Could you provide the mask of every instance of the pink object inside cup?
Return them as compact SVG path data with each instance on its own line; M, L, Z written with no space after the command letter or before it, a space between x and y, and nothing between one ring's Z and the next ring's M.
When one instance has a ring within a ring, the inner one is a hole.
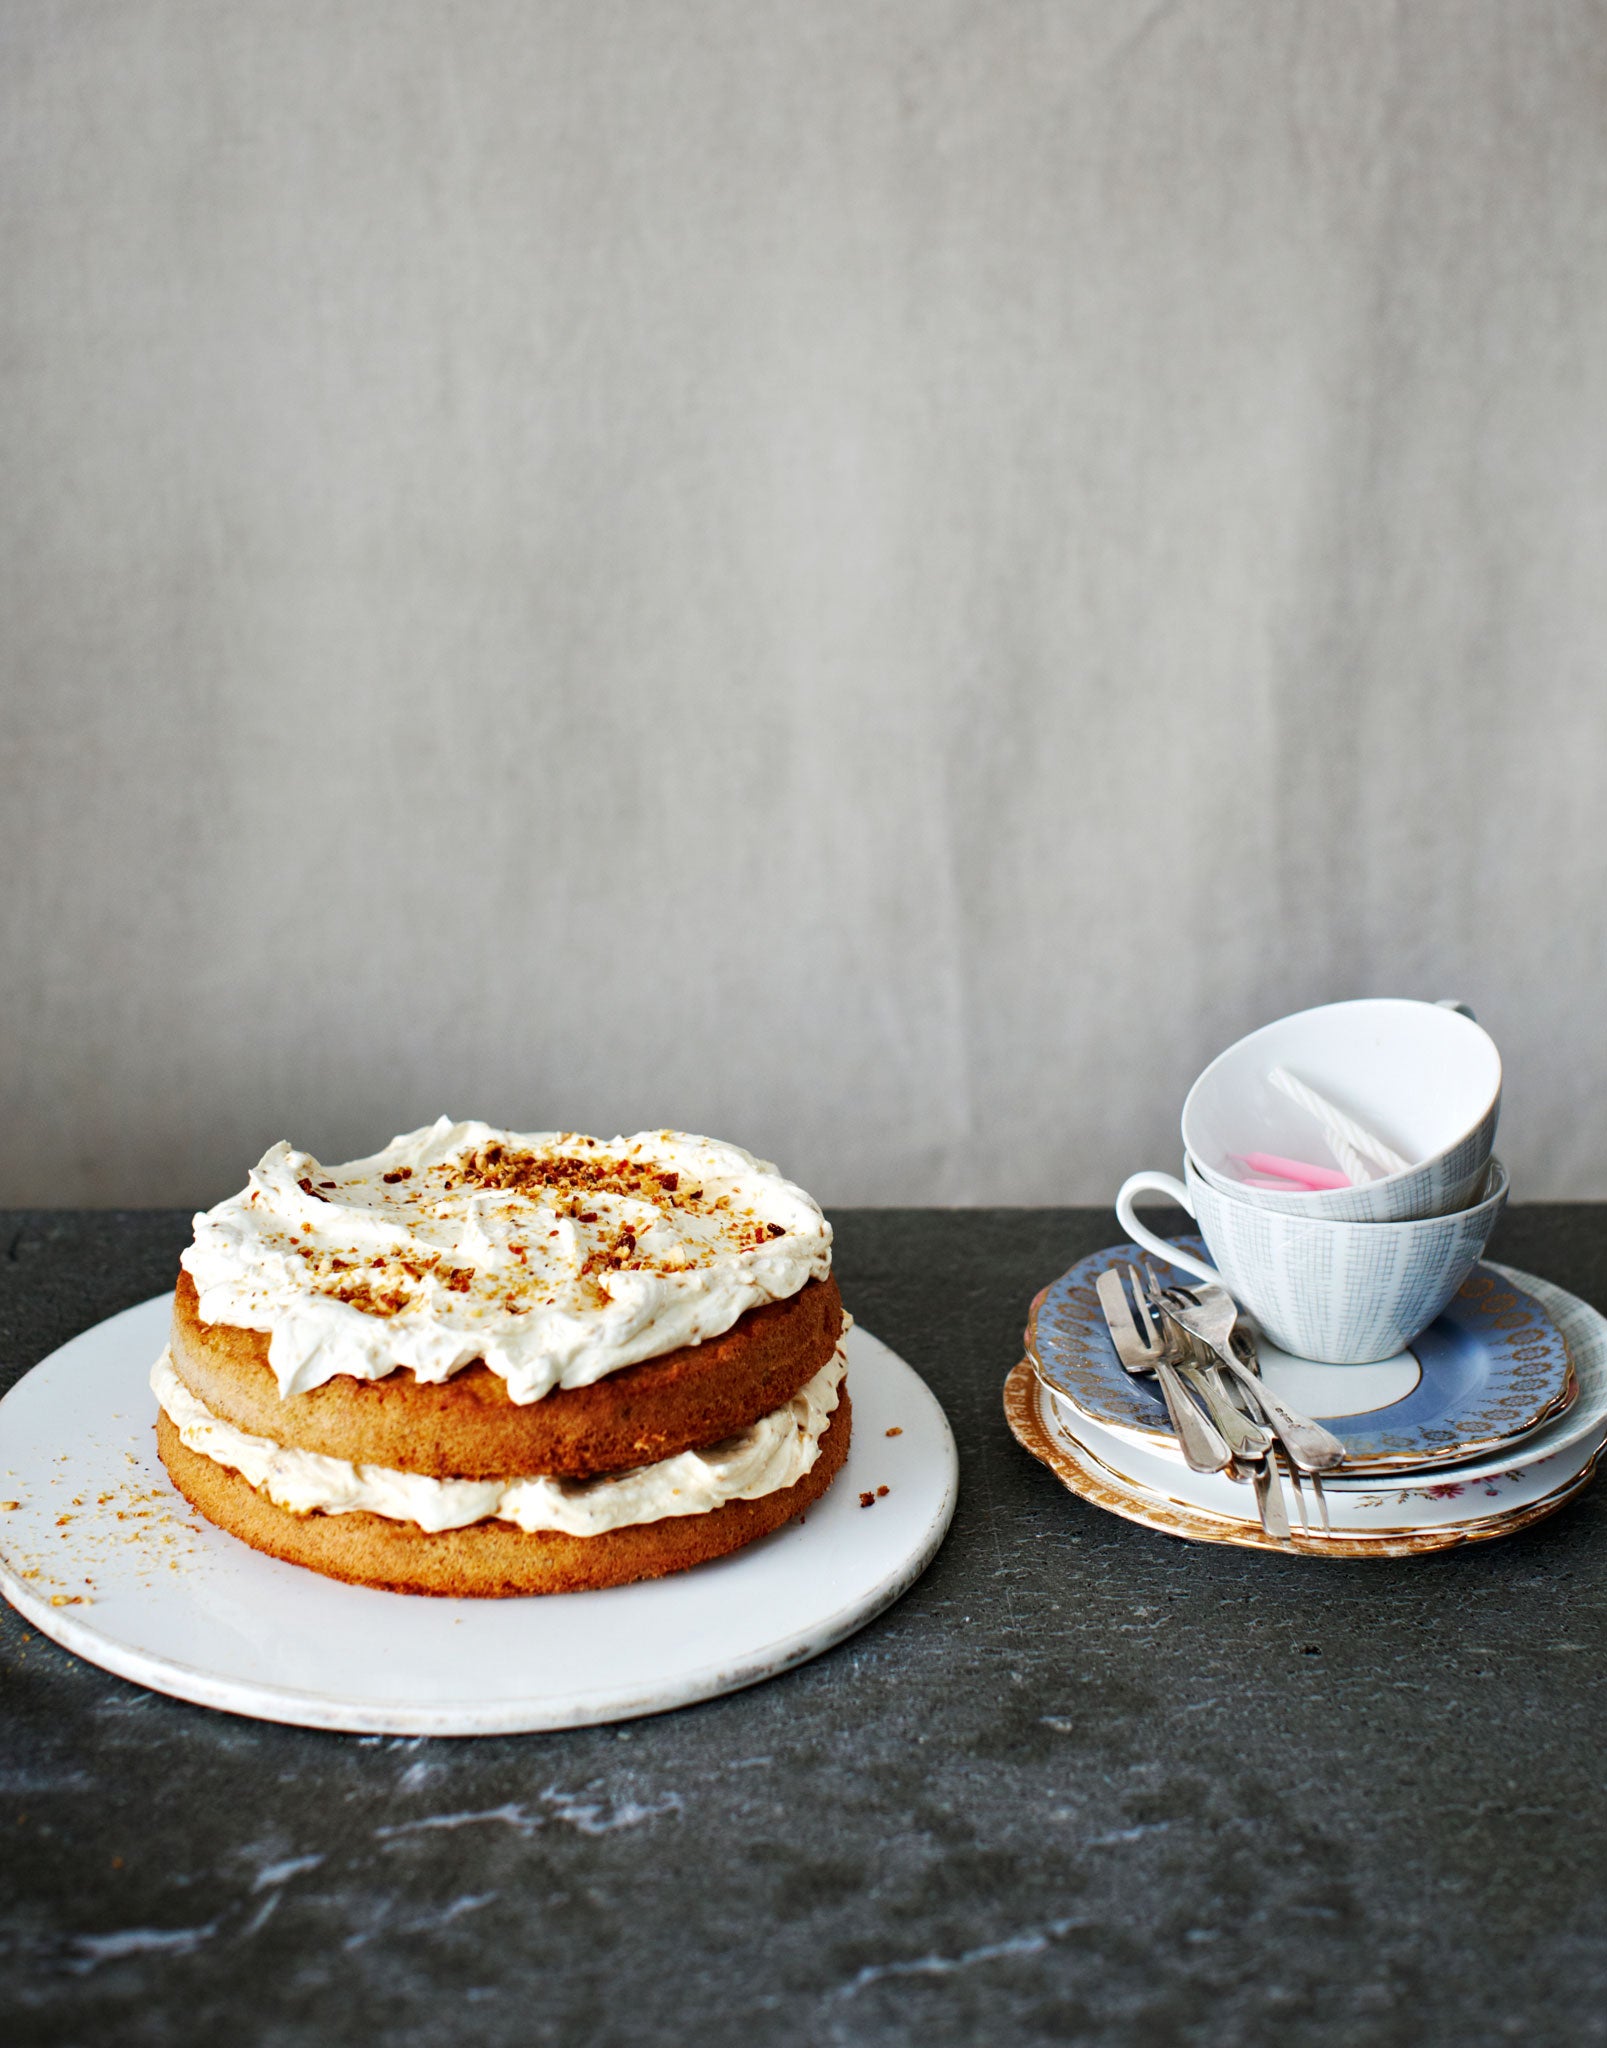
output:
M1258 1176L1271 1176L1270 1180L1246 1180L1250 1185L1275 1185L1280 1182L1310 1191L1342 1189L1353 1185L1350 1177L1339 1171L1286 1157L1262 1152L1252 1152L1240 1156L1242 1163Z

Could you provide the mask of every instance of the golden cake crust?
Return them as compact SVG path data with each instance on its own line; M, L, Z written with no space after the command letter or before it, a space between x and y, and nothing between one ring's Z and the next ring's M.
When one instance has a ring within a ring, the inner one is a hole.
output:
M195 1281L182 1269L175 1295L170 1345L174 1371L215 1416L280 1445L427 1476L481 1479L543 1475L575 1479L649 1463L731 1437L785 1404L829 1362L842 1331L843 1313L835 1277L809 1281L795 1296L750 1310L723 1334L621 1369L586 1387L558 1389L523 1407L511 1401L501 1378L477 1361L441 1384L422 1384L404 1367L374 1382L343 1376L285 1398L268 1363L269 1337L263 1332L200 1321Z
M435 1534L367 1512L297 1515L277 1506L236 1472L187 1449L165 1412L156 1423L159 1453L177 1488L207 1519L255 1549L337 1579L399 1592L461 1597L504 1597L596 1589L674 1573L732 1552L785 1524L825 1492L846 1459L851 1432L851 1406L845 1382L812 1470L794 1485L757 1499L733 1501L708 1512L642 1523L583 1538L552 1531L527 1534L507 1522L489 1521Z

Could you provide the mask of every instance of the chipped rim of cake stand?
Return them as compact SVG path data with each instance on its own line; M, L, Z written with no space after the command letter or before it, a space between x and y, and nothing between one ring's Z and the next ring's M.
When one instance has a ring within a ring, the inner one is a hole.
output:
M38 1630L84 1660L164 1695L254 1718L355 1733L442 1736L533 1732L637 1718L741 1689L821 1655L874 1619L911 1587L942 1544L957 1500L956 1446L941 1406L916 1371L858 1326L847 1337L854 1434L843 1472L804 1516L738 1552L669 1577L598 1591L475 1601L399 1594L345 1584L257 1552L203 1520L173 1488L156 1452L149 1368L167 1336L170 1296L130 1308L72 1339L16 1382L0 1409L0 1592Z

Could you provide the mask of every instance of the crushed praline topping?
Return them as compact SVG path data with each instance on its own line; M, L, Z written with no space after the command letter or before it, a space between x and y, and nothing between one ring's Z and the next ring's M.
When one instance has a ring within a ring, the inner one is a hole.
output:
M203 1317L272 1331L274 1365L287 1392L348 1370L373 1378L401 1363L438 1380L479 1355L533 1400L551 1384L582 1384L622 1364L716 1334L750 1305L784 1297L830 1269L830 1230L809 1196L737 1147L668 1131L604 1141L568 1132L522 1135L443 1120L363 1160L332 1168L283 1144L265 1155L244 1194L197 1219L196 1243L184 1257L202 1295Z
M787 1234L785 1226L743 1208L739 1189L714 1193L651 1161L596 1148L598 1141L563 1132L542 1151L497 1140L418 1170L408 1166L381 1173L382 1201L425 1228L461 1217L468 1202L485 1235L496 1240L504 1227L530 1230L546 1242L549 1257L532 1268L530 1244L511 1235L495 1247L516 1263L512 1287L499 1260L498 1284L507 1313L529 1312L521 1293L530 1288L551 1306L541 1275L552 1262L550 1240L565 1239L564 1222L588 1227L582 1257L562 1260L574 1280L591 1283L588 1298L606 1300L609 1288L601 1276L623 1273L682 1274L731 1252L756 1250ZM392 1317L410 1307L427 1281L460 1295L475 1288L477 1264L411 1250L362 1258L359 1245L345 1252L294 1240L290 1248L305 1265L307 1286L372 1316ZM691 1217L707 1227L692 1235L664 1226ZM319 1201L329 1201L303 1174L296 1185ZM312 1225L302 1222L297 1234L311 1234ZM622 1217L615 1203L634 1205Z

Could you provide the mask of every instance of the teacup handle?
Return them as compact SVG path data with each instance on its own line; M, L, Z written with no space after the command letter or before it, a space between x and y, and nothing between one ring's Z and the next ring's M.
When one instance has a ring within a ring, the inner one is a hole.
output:
M1118 1220L1132 1239L1172 1265L1210 1283L1225 1285L1221 1274L1203 1259L1170 1243L1142 1223L1135 1212L1134 1197L1143 1191L1162 1193L1192 1216L1196 1213L1189 1189L1172 1175L1153 1170L1144 1170L1130 1176L1123 1184L1116 1199L1115 1208Z
M1435 1006L1449 1009L1463 1016L1471 1021L1477 1021L1472 1007L1463 1000L1449 998L1436 999Z

